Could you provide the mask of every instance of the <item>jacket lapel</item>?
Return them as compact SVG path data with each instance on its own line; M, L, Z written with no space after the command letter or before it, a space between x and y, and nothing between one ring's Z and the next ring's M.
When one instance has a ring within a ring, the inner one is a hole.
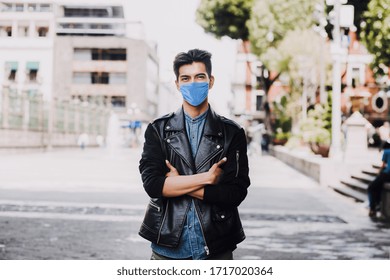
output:
M219 118L209 106L209 112L208 112L203 132L195 159L195 163L196 171L199 172L204 166L206 164L216 156L221 154L224 150L223 139L223 132L221 124L219 121Z
M172 148L193 171L195 171L195 166L193 158L189 141L186 132L184 120L184 113L181 107L167 123L164 129L167 136L165 140Z

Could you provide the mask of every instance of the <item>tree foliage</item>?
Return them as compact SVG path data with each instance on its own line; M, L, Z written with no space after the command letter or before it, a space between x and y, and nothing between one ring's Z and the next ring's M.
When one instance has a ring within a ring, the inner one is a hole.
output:
M262 60L269 68L279 72L288 72L291 79L296 80L300 80L302 77L302 72L308 72L308 68L314 70L319 73L323 63L326 65L330 64L331 60L329 50L323 46L324 40L315 32L311 29L300 30L302 29L298 29L294 30L287 32L283 39L281 39L277 48L268 48L262 56Z
M316 23L313 14L318 1L296 0L291 0L287 1L283 0L255 0L251 18L248 22L249 36L251 43L253 52L259 56L262 60L264 59L263 55L270 51L270 49L276 49L289 31L299 29L301 30L310 28Z
M361 24L362 31L360 35L369 52L373 55L374 59L372 64L374 73L376 75L381 75L388 74L388 68L390 64L390 0L371 0L368 5L368 10L363 15L363 20Z
M225 36L227 36L233 39L238 39L247 40L249 36L249 32L246 23L250 17L252 4L253 0L201 0L201 1L196 13L196 20L199 25L203 27L206 32L212 34L218 38Z

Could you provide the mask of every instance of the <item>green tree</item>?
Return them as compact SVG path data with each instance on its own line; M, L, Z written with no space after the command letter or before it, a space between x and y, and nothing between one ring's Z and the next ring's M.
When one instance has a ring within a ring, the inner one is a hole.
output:
M225 36L227 36L233 39L240 39L244 41L248 40L249 32L246 23L250 17L252 4L253 0L202 0L196 12L196 20L199 25L203 27L206 32L212 34L218 38Z
M288 77L289 85L289 92L290 96L288 109L286 113L291 117L294 127L298 122L298 115L302 110L300 98L303 90L303 77L313 76L313 71L319 75L314 83L319 80L320 67L325 68L325 65L329 65L330 57L328 51L324 46L325 42L317 33L313 31L313 26L317 24L318 19L314 16L316 9L316 5L321 1L289 0L291 1L275 0L257 0L254 4L251 18L248 23L252 48L255 54L259 56L266 68L274 72L280 74L275 75L277 79L282 73ZM273 82L266 86L266 91L268 91ZM277 127L277 123L274 123L274 127Z
M375 76L388 75L388 68L390 64L390 0L371 0L368 5L368 10L363 15L363 20L361 23L362 30L360 35L369 52L373 55L373 61L372 66Z
M270 70L279 71L285 69L272 69L269 64L270 59L264 58L264 54L271 52L277 48L288 32L297 29L302 30L311 28L316 23L314 17L312 16L315 10L315 5L320 1L294 0L287 1L283 0L256 0L253 7L252 16L248 22L249 36L251 43L253 52L259 56L262 61L267 61L266 65Z

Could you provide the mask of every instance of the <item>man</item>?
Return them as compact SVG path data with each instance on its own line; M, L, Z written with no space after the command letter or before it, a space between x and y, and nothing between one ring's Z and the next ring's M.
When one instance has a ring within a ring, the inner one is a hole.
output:
M389 140L384 142L383 146L382 165L377 175L373 181L369 185L367 191L369 203L369 217L374 218L377 216L377 209L381 201L381 196L384 185L386 182L390 182L390 144Z
M247 145L244 130L232 121L216 114L210 107L208 101L208 91L213 87L214 79L212 75L211 54L206 51L196 49L176 55L174 62L177 89L183 94L183 105L177 112L166 115L150 123L145 132L145 141L139 167L145 190L151 199L139 232L141 236L152 242L152 259L233 259L232 253L238 243L244 240L245 236L241 223L237 208L246 196L250 181L248 173Z

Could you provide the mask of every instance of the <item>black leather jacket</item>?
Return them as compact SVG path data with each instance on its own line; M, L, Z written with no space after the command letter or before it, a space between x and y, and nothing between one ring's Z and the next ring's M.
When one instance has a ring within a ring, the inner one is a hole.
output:
M139 167L141 174L144 188L151 199L146 211L144 220L140 228L139 235L152 242L163 246L174 247L178 245L186 218L186 214L193 198L187 195L171 198L162 197L162 191L168 169L165 163L166 158L177 169L180 175L190 175L208 171L214 163L226 156L228 161L222 166L223 175L218 184L205 186L203 200L195 199L196 212L200 221L202 230L206 244L206 252L210 255L217 254L229 249L234 250L237 244L245 239L244 233L237 208L247 195L247 189L250 184L247 151L247 145L244 130L234 122L218 115L209 107L202 136L195 159L193 159L185 127L185 122L183 109L179 109L176 113L169 114L157 119L148 125L145 134L145 141L142 156Z

